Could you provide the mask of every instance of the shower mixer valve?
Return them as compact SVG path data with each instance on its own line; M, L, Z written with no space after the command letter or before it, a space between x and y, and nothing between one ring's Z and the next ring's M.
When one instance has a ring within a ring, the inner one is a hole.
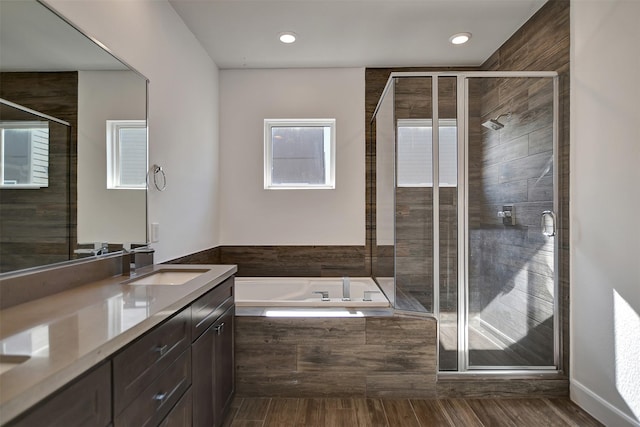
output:
M503 225L513 226L516 225L515 218L514 204L504 205L501 211L498 211L497 216L502 219Z

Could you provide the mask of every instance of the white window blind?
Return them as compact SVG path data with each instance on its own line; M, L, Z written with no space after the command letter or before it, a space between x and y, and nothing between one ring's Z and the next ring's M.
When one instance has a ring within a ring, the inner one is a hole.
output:
M266 119L264 123L265 129L265 143L264 189L328 189L335 188L335 119Z
M397 127L397 186L402 187L428 187L433 186L433 162L432 119L399 119ZM457 131L455 119L440 119L439 124L439 181L441 187L457 187Z
M107 189L146 189L147 158L147 135L146 122L142 120L108 120L107 125Z

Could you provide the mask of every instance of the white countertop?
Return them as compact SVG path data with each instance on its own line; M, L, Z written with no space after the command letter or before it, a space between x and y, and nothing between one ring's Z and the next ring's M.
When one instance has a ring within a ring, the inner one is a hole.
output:
M159 270L205 270L203 274L181 285L129 285L123 282L130 281L130 277L116 276L12 307L0 311L0 355L12 355L29 356L28 360L17 365L3 365L0 358L0 424L5 423L70 381L116 352L164 320L176 313L235 273L238 267L232 265L173 265L159 264L146 269L135 278L147 275Z

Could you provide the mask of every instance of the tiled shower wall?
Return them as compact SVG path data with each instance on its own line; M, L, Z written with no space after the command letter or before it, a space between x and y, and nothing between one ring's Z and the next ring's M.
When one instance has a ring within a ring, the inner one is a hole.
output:
M474 97L469 117L469 290L471 323L478 320L484 328L496 332L498 338L505 338L511 349L533 364L553 365L553 265L554 261L553 240L543 236L540 227L540 212L553 209L553 83L551 79L486 79L470 80L470 92ZM481 126L482 122L506 112L513 112L510 119L503 117L504 128L495 132ZM514 204L516 225L505 226L497 215L505 204Z
M559 263L558 267L559 285L559 293L558 297L560 318L558 319L561 333L561 367L568 373L569 359L569 178L569 92L570 29L569 24L570 0L550 0L497 51L483 64L482 70L505 71L544 70L558 72L560 84L559 107L559 147L557 168L559 196L560 202L556 213L558 218L558 247ZM534 149L534 144L529 145L533 148L532 155L538 152L538 163L547 161L549 155L539 154L546 150L542 145ZM538 192L544 188L543 177L534 190ZM537 121L534 117L527 115L524 119L533 124ZM534 219L527 219L527 209L522 212L525 223ZM545 93L546 89L536 88L539 97ZM539 230L539 220L538 216L534 221ZM539 258L533 257L533 263L538 263ZM541 253L545 252L544 247L540 245ZM538 101L530 98L532 105ZM539 199L540 195L532 197Z

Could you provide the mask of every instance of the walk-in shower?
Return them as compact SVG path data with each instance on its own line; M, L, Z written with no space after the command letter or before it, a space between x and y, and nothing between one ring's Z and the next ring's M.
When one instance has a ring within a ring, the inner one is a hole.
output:
M376 164L375 201L375 242L373 256L373 274L396 309L432 314L439 319L439 371L470 372L537 370L560 370L560 343L555 212L558 208L557 174L558 118L558 78L556 72L447 72L443 73L392 73L378 104L372 122Z

